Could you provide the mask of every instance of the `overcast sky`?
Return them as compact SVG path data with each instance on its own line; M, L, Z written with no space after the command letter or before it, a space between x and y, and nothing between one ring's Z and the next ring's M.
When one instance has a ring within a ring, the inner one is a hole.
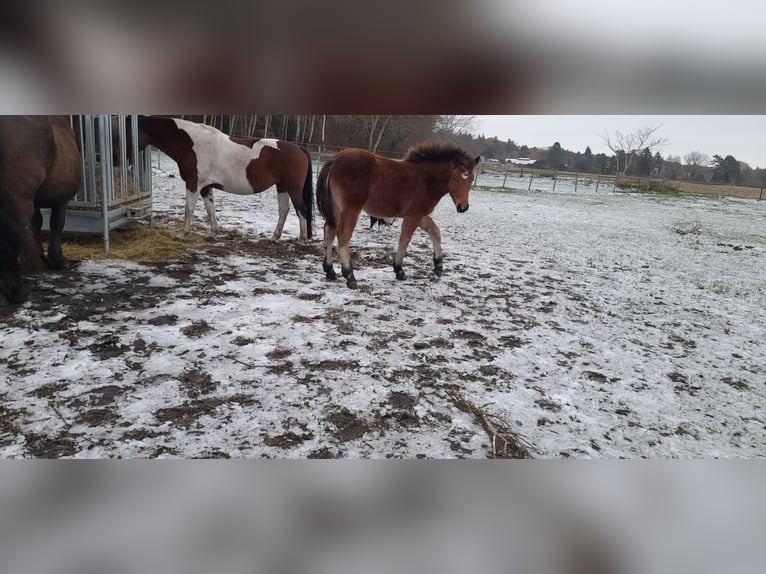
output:
M496 136L503 140L510 139L520 145L547 147L558 141L564 149L583 152L588 145L593 153L612 153L605 145L603 137L604 131L628 133L638 128L661 125L657 133L668 139L668 144L659 151L664 158L670 155L682 157L692 151L699 151L710 155L732 155L738 160L747 162L750 166L766 168L766 116L662 116L627 115L617 116L600 115L590 116L586 115L506 116L478 116L479 124L476 132L487 137Z

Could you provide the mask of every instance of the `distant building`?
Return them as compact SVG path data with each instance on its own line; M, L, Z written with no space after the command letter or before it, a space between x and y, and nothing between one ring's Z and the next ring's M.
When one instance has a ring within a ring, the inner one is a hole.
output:
M535 164L537 160L532 159L528 158L507 158L504 163L510 163L516 165L530 165Z

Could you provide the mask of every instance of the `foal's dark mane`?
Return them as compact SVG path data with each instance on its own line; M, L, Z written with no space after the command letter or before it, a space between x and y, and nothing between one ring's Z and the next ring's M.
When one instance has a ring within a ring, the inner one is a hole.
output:
M425 141L410 147L402 159L403 161L418 162L441 162L446 161L453 162L467 169L472 169L474 165L474 158L458 146L452 143L443 141Z

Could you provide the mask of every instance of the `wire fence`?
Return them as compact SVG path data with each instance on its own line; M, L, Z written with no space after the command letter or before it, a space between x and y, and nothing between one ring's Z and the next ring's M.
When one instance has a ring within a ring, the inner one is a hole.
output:
M488 187L533 191L572 192L585 191L600 192L626 190L634 190L666 193L678 192L694 194L715 195L760 200L764 199L764 186L758 187L740 186L728 183L692 182L674 179L651 177L617 176L610 175L549 170L515 166L494 166L490 164L482 164L477 170L474 186L479 187Z

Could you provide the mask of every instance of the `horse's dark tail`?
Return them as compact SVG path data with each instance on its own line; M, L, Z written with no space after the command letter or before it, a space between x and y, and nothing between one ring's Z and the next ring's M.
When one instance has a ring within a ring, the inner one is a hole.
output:
M26 299L30 290L23 284L20 260L19 261L21 242L21 227L15 216L15 206L6 193L5 189L0 189L0 293L11 303L21 303Z
M334 214L333 205L329 183L329 176L332 165L331 159L324 164L319 174L317 182L317 207L324 218L327 225L331 227L336 227L337 223Z
M307 150L303 148L301 148L308 160L308 166L307 173L303 188L303 201L306 211L307 233L307 239L312 239L313 206L314 199L313 184L313 168L311 156Z

